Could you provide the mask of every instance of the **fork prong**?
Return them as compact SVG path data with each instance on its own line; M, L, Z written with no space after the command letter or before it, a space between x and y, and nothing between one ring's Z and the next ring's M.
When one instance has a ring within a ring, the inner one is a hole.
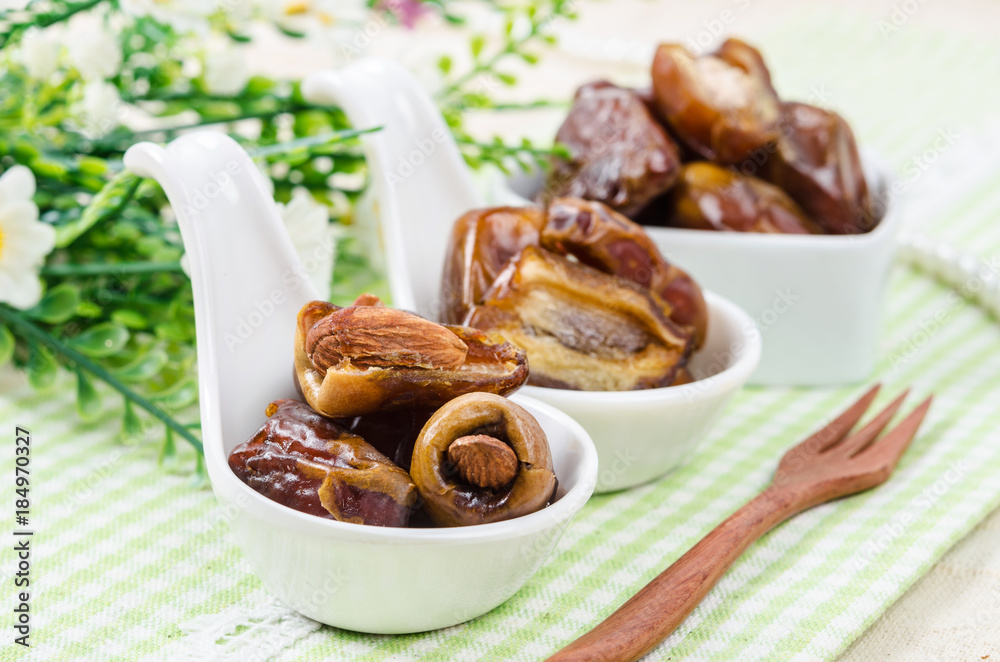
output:
M886 435L860 454L856 455L855 459L862 461L873 466L881 465L891 472L895 467L898 461L916 434L933 400L933 394L927 398Z
M860 430L843 441L830 449L839 454L845 454L849 456L854 456L869 446L886 427L898 410L909 393L908 387L884 409Z
M797 448L809 452L821 452L840 442L850 431L868 409L880 390L882 384L875 384L873 387L839 416L827 425L799 444Z

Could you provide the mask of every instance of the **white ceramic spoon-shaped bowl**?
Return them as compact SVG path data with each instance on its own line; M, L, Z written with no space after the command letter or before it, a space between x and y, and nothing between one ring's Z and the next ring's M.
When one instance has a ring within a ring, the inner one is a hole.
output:
M360 210L375 235L381 237L394 304L434 319L439 318L441 276L452 225L461 214L486 204L475 189L462 158L438 110L416 80L402 66L386 60L364 59L337 71L320 72L303 81L303 94L313 103L339 105L357 128L383 126L382 130L364 137L372 177L368 209ZM694 360L692 368L700 382L683 386L627 392L587 392L528 387L522 392L555 406L579 421L593 438L601 462L597 491L624 489L656 478L675 468L720 417L727 402L754 372L761 355L761 339L753 322L740 308L709 292L710 328L706 346ZM511 193L504 204L530 204Z
M240 481L227 466L228 453L263 424L265 406L274 399L296 397L292 369L294 326L298 309L316 296L258 170L241 147L221 133L201 132L180 137L165 148L141 143L126 153L125 166L137 174L158 179L171 201L191 264L199 360L201 421L208 473L222 512L255 573L273 594L301 613L326 624L371 633L407 633L451 626L487 612L511 597L541 566L567 525L592 494L597 474L597 454L586 432L566 414L523 395L512 398L537 417L548 437L559 482L558 500L542 511L509 521L461 528L437 529L386 528L338 522L304 514L267 499Z

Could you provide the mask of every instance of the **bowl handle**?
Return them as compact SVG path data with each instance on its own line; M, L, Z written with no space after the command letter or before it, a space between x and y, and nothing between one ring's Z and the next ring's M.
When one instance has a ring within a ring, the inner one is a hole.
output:
M385 256L394 307L413 310L434 320L439 317L439 291L447 241L453 223L461 214L483 205L452 135L435 104L413 75L395 62L367 57L338 70L326 70L307 77L302 86L303 95L310 103L339 106L355 128L382 127L379 131L363 136L371 177L371 193L374 199L374 219Z
M232 447L248 438L264 420L264 408L274 399L295 396L291 361L296 315L301 306L318 295L294 249L276 205L261 174L243 148L223 133L200 131L180 137L165 148L145 142L132 146L124 157L126 167L137 175L157 179L166 193L175 213L187 254L194 298L203 433L210 470L221 454L222 461ZM332 244L315 250L334 250Z

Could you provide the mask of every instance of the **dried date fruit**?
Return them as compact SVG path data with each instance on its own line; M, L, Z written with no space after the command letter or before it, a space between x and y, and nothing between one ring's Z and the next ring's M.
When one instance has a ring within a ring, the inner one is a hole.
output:
M674 134L702 158L726 164L736 164L747 158L753 151L764 147L778 138L779 100L771 84L770 77L759 51L738 39L729 39L714 53L697 57L680 44L661 44L656 51L651 71L654 96L659 113L669 124Z
M412 314L387 308L371 299L364 299L365 304L343 308L324 302L312 302L299 311L295 342L295 366L299 385L308 403L320 413L333 418L354 417L381 411L438 407L458 395L476 391L507 394L521 386L528 376L525 353L500 338L490 338L480 331L464 327L439 325Z
M506 520L536 512L548 505L554 494L557 484L546 435L532 415L520 406L502 397L484 393L473 393L454 399L436 412L423 429L414 447L411 468L412 478L424 502L424 509L433 521L440 526L465 526Z
M511 261L479 305L470 312L465 324L490 331L496 331L527 352L531 363L529 382L534 385L583 390L629 390L673 385L693 348L692 335L669 319L670 308L657 294L631 281L601 272L540 248L529 246Z
M473 306L477 304L510 259L519 253L526 246L539 244L539 231L545 220L543 210L533 207L498 207L471 211L459 218L454 225L449 243L443 275L441 296L442 302L441 321L459 325Z
M689 229L766 233L809 234L822 233L822 229L782 190L758 178L746 176L732 170L705 162L695 162L683 166L679 183L670 194L666 204L657 204L646 211L640 221Z
M413 446L423 427L434 413L434 409L405 409L392 411L380 412L349 418L336 419L336 422L362 438L404 470L409 470Z
M556 141L565 144L573 157L569 160L556 159L546 189L547 197L571 196L599 201L626 214L638 212L651 200L671 187L676 179L680 165L677 145L652 115L640 95L635 92L603 81L584 85L577 91L572 108L557 133Z
M878 223L872 212L872 203L853 134L847 122L837 113L803 103L782 103L782 128L776 151L768 160L762 171L763 178L780 187L812 218L829 234L856 234L870 231Z
M266 411L268 419L250 440L236 447L229 456L229 468L246 484L269 499L305 513L346 522L404 528L416 505L418 493L409 475L360 437L319 414L305 404L294 400L279 400L270 404Z
M603 272L621 277L649 288L670 305L670 317L675 323L693 328L696 348L701 346L707 333L708 316L707 305L699 287L687 273L666 261L653 241L639 225L599 203L563 197L552 202L547 211L547 222L541 233L541 244L543 248L559 253L572 255L582 263Z

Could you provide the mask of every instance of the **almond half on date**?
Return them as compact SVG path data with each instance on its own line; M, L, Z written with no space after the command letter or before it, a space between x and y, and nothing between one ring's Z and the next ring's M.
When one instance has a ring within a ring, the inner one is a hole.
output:
M526 381L528 374L526 353L505 341L474 329L436 324L413 314L385 307L375 297L363 296L354 305L343 308L326 302L310 302L299 312L295 340L295 370L304 398L318 413L335 418L341 418L402 409L435 408L462 394L479 391L503 395L513 392Z

